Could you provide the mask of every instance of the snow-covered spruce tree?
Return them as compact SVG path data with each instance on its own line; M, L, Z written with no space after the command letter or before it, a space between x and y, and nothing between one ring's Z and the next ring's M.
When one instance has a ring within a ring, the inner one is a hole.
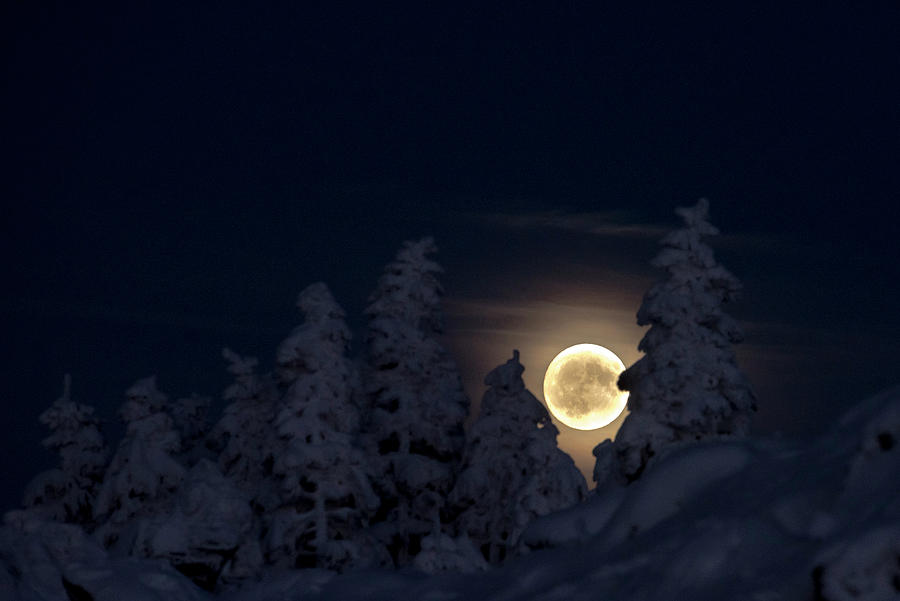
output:
M44 446L58 453L60 460L59 467L42 473L35 477L26 488L23 503L26 508L34 509L52 520L88 525L92 517L92 506L106 463L107 452L93 407L73 402L70 396L71 376L65 374L63 395L38 417L51 430L51 434L41 442Z
M651 460L676 445L706 439L746 435L755 401L747 380L738 367L732 344L740 342L743 337L736 322L723 311L723 305L736 298L741 285L734 276L716 262L711 248L703 242L703 237L717 234L718 230L708 222L708 202L702 198L695 206L675 210L684 221L684 228L670 233L661 240L662 250L651 264L667 271L667 278L655 284L646 294L637 315L637 324L651 326L637 347L645 355L622 373L619 379L619 387L630 392L628 407L630 412L612 444L607 442L596 447L597 465L594 476L598 483L610 482L627 483L639 477Z
M547 410L524 385L518 351L513 351L513 358L493 370L484 379L488 388L483 398L480 416L469 431L463 467L451 496L452 505L458 514L456 524L459 532L468 536L481 550L487 560L493 563L500 561L516 548L520 535L533 519L578 503L587 496L586 482L570 457L558 448L556 438L558 433Z
M181 448L178 432L174 428L172 418L165 412L166 396L157 389L155 376L139 380L126 391L126 400L121 407L119 413L126 426L126 432L107 470L94 507L95 518L102 522L96 534L107 548L115 544L124 553L134 553L133 544L137 537L140 518L168 512L172 494L183 479L185 470L174 456Z
M203 588L213 591L221 576L231 580L244 580L258 574L262 567L262 557L259 546L257 522L254 517L247 493L238 489L234 482L223 475L217 465L208 459L201 459L187 472L174 497L170 511L159 513L142 520L134 544L133 554L145 557L165 559L181 572Z
M208 416L211 403L211 397L195 394L178 399L171 405L170 413L174 426L180 437L182 450L180 459L187 467L191 467L201 459L208 458L210 454L205 444L209 429Z
M394 261L385 268L365 312L368 318L365 389L368 405L368 415L362 439L370 459L373 476L381 502L373 532L388 548L396 565L406 565L419 550L423 536L440 531L447 496L453 485L464 445L463 423L467 416L469 404L455 363L438 339L442 329L440 298L442 290L436 276L442 269L428 257L437 250L431 237L405 243Z
M359 409L354 399L358 378L353 364L346 356L350 338L343 312L324 283L314 283L300 293L297 304L306 319L280 346L277 355L278 371L287 389L276 418L278 433L285 445L275 460L274 471L280 483L281 504L269 517L265 548L268 562L284 566L342 569L368 562L369 550L360 537L366 524L366 514L377 501L367 479L362 452L354 446L360 423Z
M243 357L227 348L221 353L229 363L228 370L234 377L233 383L224 391L223 398L227 404L219 421L214 427L210 435L210 445L218 451L218 464L223 473L234 481L238 488L250 494L253 504L260 512L272 505L269 482L274 461L276 431L274 423L274 414L276 394L275 387L268 375L256 374L257 358Z

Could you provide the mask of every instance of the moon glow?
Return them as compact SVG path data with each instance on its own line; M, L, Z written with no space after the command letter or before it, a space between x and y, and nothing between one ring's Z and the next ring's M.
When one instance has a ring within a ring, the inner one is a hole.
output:
M607 425L616 419L626 407L628 393L617 388L618 375L626 368L621 360L611 351L602 346L591 344L578 344L562 351L551 362L545 374L543 388L545 400L551 413L561 422L569 427L581 430L594 430Z

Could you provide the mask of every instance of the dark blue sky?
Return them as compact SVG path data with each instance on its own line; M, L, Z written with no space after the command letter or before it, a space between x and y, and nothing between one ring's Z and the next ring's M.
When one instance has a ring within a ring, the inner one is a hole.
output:
M318 279L329 283L360 333L362 307L381 269L404 239L433 233L446 266L449 344L464 354L464 377L473 391L486 370L508 358L498 350L508 339L523 346L523 361L536 378L546 365L528 363L527 338L552 329L547 314L579 321L590 307L632 316L654 274L647 266L660 230L675 225L672 209L706 195L723 234L718 256L746 285L745 299L732 310L749 330L742 358L760 397L759 431L815 432L855 400L893 383L900 354L898 235L900 176L900 7L894 2L684 7L664 3L612 8L589 2L561 2L539 8L458 3L409 7L300 2L261 6L223 1L208 9L154 2L112 6L8 2L2 10L2 137L8 155L2 163L3 353L0 393L5 410L3 507L14 504L28 476L53 460L40 452L38 415L58 394L63 372L72 371L75 397L112 420L125 388L137 378L156 372L169 395L219 394L227 379L218 350L226 344L270 364L275 345L299 321L292 304L300 288ZM632 318L595 336L633 338L619 354L636 353Z

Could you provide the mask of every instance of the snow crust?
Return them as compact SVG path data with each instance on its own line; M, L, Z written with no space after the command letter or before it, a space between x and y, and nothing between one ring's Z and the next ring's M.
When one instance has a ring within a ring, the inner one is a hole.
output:
M604 538L608 544L617 544L651 528L666 519L678 513L706 488L714 485L717 481L742 469L749 462L749 452L743 444L699 445L676 454L629 488L619 510L611 520L611 527Z

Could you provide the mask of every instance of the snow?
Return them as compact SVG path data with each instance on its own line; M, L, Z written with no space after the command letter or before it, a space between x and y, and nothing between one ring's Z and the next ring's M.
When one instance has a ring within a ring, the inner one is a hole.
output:
M626 493L625 487L614 487L603 494L593 494L582 503L534 520L523 533L521 540L523 546L530 549L540 549L559 546L575 542L582 542L601 532L621 505Z
M702 198L695 206L675 210L683 218L685 227L666 235L661 241L662 249L651 264L665 270L667 277L653 286L645 295L637 314L637 324L651 326L637 347L646 354L620 374L619 388L629 391L628 408L630 412L617 434L614 449L599 449L595 480L599 483L626 483L637 479L648 466L682 443L715 438L740 437L748 432L750 414L755 411L754 398L746 379L737 366L736 357L731 345L741 341L742 335L735 321L723 311L723 305L737 297L741 286L736 278L716 262L711 249L702 238L719 233L708 221L708 202Z
M91 564L74 564L66 573L67 580L89 592L95 601L196 601L209 601L212 597L199 589L165 562L140 561L135 559L117 559L109 562L101 567ZM63 596L60 601L69 599Z
M424 537L421 544L421 551L416 555L413 565L418 569L429 574L435 574L444 572L461 573L471 573L488 569L488 565L475 545L464 535L454 539L445 534L437 533Z
M720 443L697 445L671 455L668 459L631 486L611 486L595 492L585 503L535 521L527 530L523 540L524 544L533 549L584 541L596 536L602 538L607 545L617 545L650 529L690 505L693 498L718 481L739 471L749 462L751 453L744 445Z
M121 441L106 473L94 507L94 516L101 525L96 534L108 546L116 544L122 552L128 552L134 542L133 536L142 516L160 513L167 509L172 495L184 477L185 469L174 457L181 449L181 441L172 419L165 411L166 396L157 389L155 377L140 379L126 391L126 400L119 412L126 426L126 437Z
M323 282L306 287L297 300L305 319L278 348L274 374L257 375L257 360L224 351L234 382L225 392L226 412L210 433L205 420L210 399L194 395L170 404L152 377L135 382L119 412L127 430L108 466L98 423L89 407L71 402L68 378L61 398L40 416L52 433L43 443L60 454L60 467L37 476L26 491L24 509L7 513L0 529L0 600L331 601L415 599L427 600L749 600L880 601L900 598L900 386L855 405L832 429L809 441L747 437L754 398L730 348L741 335L721 306L740 289L737 280L717 264L701 237L714 234L704 201L679 211L686 227L667 236L655 263L669 275L646 294L637 321L651 325L639 348L647 354L623 373L620 384L631 393L631 412L615 440L595 447L597 488L590 496L571 459L559 450L548 412L525 387L518 353L488 374L482 412L466 437L462 425L469 408L455 364L441 344L440 267L429 258L437 249L431 239L407 242L385 270L368 307L367 355L362 373L347 355L351 335L343 312Z
M27 510L9 512L4 517L4 524L0 529L0 573L7 576L6 581L0 580L0 599L45 600L66 600L61 578L68 566L78 561L92 561L102 563L106 556L105 551L78 526L49 521L38 512Z
M360 438L368 457L370 474L384 510L373 516L374 530L385 545L392 548L393 561L398 565L408 565L417 547L416 542L440 529L445 498L452 487L465 442L464 425L469 406L455 362L439 341L443 322L440 301L442 289L437 277L442 268L429 257L438 250L431 238L405 242L394 260L386 266L365 311L368 320L365 380L365 418Z
M816 584L822 597L831 601L891 601L900 597L900 521L878 527L824 551L819 558L822 568L815 573Z
M733 474L745 466L749 460L749 452L743 445L723 443L691 447L671 456L669 460L650 471L630 488L618 512L611 520L611 527L604 538L608 544L616 544L647 530L664 520L676 514L704 489L713 485L720 479Z
M451 511L456 514L455 523L458 530L468 536L485 553L485 558L494 563L516 551L523 529L537 517L571 506L584 499L587 492L586 483L569 456L559 450L556 443L557 429L552 423L547 409L526 389L522 377L525 368L519 361L519 351L513 351L513 357L490 372L484 380L489 387L483 398L481 413L469 432L461 473L450 496Z
M0 599L65 601L60 575L94 593L96 599L138 599L253 601L444 599L500 601L620 599L634 601L722 601L772 601L790 599L818 599L824 601L884 601L898 598L900 543L900 445L882 445L880 435L892 431L900 404L900 387L856 406L851 416L814 440L790 441L750 438L740 441L710 441L682 448L662 459L635 484L598 491L584 503L537 520L522 538L533 550L489 570L464 574L445 572L428 575L417 569L366 569L339 574L317 569L266 573L260 583L249 583L208 596L179 574L157 561L112 559L76 526L52 524L28 511L9 513L0 534ZM453 543L443 538L425 544L427 552L439 551L452 559ZM784 505L796 508L786 517Z
M49 517L56 520L86 524L90 522L98 485L102 478L106 462L106 448L93 407L76 403L71 400L71 377L65 374L63 395L38 417L53 433L41 442L46 447L57 452L60 458L60 467L39 474L28 484L23 496L23 507L37 509Z
M360 413L356 400L359 384L354 364L346 355L351 334L344 320L344 313L323 282L307 286L299 295L297 304L306 320L280 345L277 358L281 378L286 389L275 423L284 447L273 463L282 501L275 510L263 516L269 532L264 540L266 558L273 564L288 567L302 566L341 569L372 560L361 536L368 512L376 505L376 499L365 472L363 452L354 444L359 429Z
M188 473L176 496L171 512L141 521L135 544L139 555L166 559L175 566L186 566L198 582L212 578L212 583L228 562L232 574L244 570L255 576L261 565L235 566L236 561L232 557L236 550L245 545L252 545L255 538L257 527L247 496L220 472L216 464L204 459L197 463Z
M302 570L286 570L274 571L265 575L262 580L242 589L232 591L220 597L229 601L289 601L296 597L297 591L302 591L306 594L313 595L321 593L325 584L335 578L336 572L313 568Z
M189 467L194 465L203 458L208 458L210 454L205 444L209 429L207 419L211 403L211 397L195 394L179 399L171 405L169 412L173 420L174 427L179 434L182 446L181 461Z
M262 377L256 373L257 359L250 357L243 357L226 347L221 354L229 363L228 370L234 377L234 381L224 392L223 397L227 404L219 421L213 428L208 440L211 447L219 450L218 462L221 470L235 482L238 487L250 494L253 502L264 507L274 505L268 499L273 496L264 483L264 464L275 452L276 431L273 424L275 399L275 387L268 375Z

